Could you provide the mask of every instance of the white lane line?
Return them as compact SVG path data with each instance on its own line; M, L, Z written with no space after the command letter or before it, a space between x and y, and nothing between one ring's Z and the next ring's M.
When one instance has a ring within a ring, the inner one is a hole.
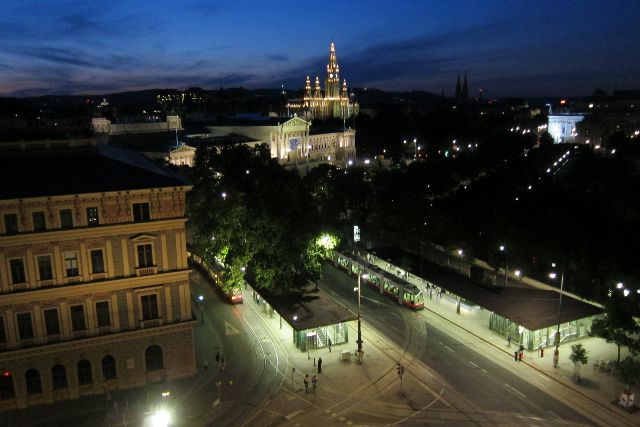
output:
M547 412L555 418L559 418L555 413L550 410L547 410Z
M551 381L551 379L543 375L538 374L540 375L539 376L543 378L543 379L547 381Z
M485 373L487 373L487 370L483 368L482 368L478 365L472 361L469 362L478 369L479 369Z
M505 386L512 390L513 391L517 393L523 397L526 398L526 395L525 395L513 387L506 383L505 382Z
M443 346L449 350L449 351L454 352L455 352L452 348L447 345L445 345Z

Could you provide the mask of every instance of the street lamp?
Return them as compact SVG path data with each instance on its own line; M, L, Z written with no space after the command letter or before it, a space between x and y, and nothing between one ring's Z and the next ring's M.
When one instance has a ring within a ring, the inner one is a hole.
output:
M309 169L309 165L310 149L313 147L310 145L311 144L307 145L307 149L306 158L307 156L306 163L306 171L308 174Z
M361 364L362 360L362 349L361 326L361 316L360 312L361 300L361 278L367 279L369 274L362 274L358 272L357 288L354 288L354 291L357 291L358 296L357 315L358 327L357 350L357 359Z
M198 298L198 303L200 307L201 315L201 324L204 324L204 297L203 295L199 295Z
M559 298L558 315L558 320L557 331L555 340L556 347L554 352L553 361L554 367L557 367L559 358L560 331L562 299L563 289L564 269L561 269L560 290ZM550 272L549 277L554 280L558 275L554 272ZM555 268L556 264L552 262L552 267Z
M506 288L507 286L507 263L506 246L504 245L500 245L499 248L500 251L504 253L505 264L504 273L504 284Z
M417 160L417 138L414 138L413 143L414 141L414 160Z

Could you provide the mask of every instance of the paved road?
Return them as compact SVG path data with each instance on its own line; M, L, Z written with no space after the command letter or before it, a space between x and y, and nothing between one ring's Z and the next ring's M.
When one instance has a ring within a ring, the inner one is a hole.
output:
M425 311L415 313L394 303L371 288L363 285L362 292L361 310L365 327L373 326L397 345L406 349L407 354L421 361L442 376L446 388L453 388L472 404L483 411L509 413L515 422L534 423L540 422L551 423L565 422L585 424L591 424L589 419L505 369L499 364L483 356L463 342L458 341L436 318ZM332 285L327 291L355 311L357 300L353 292L354 279L329 266L325 271L325 282Z

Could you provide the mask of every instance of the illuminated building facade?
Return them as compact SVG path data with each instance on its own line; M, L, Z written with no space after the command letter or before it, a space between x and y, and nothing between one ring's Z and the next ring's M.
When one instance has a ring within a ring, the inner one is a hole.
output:
M227 122L207 127L213 137L221 137L234 134L246 136L256 141L251 144L264 143L270 147L271 156L284 165L299 164L304 162L331 163L341 166L347 165L349 161L355 161L356 154L355 139L355 130L349 129L318 133L312 132L310 122L298 117L287 118L265 118L261 120L231 120Z
M336 56L335 45L331 41L325 81L325 90L322 89L320 83L320 77L316 76L313 89L309 75L306 79L303 99L291 99L287 104L287 109L290 115L297 115L309 119L318 118L323 119L332 117L345 118L358 113L359 106L355 101L348 93L346 79L343 79L340 83L340 71Z
M46 142L46 148L29 143L4 144L0 159L4 166L0 172L3 185L0 191L0 409L21 408L190 376L196 373L185 228L185 197L191 185L140 154L103 144L68 148L69 141Z

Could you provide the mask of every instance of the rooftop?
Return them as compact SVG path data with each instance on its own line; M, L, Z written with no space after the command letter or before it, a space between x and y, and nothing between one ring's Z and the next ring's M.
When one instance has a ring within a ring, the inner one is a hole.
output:
M404 268L408 268L412 275L416 275L485 309L493 312L518 324L532 331L558 325L559 292L530 288L494 286L480 284L455 271L426 260L420 261L418 256L394 247L374 248L371 253L394 264ZM603 312L600 308L567 295L563 295L560 319L561 323L577 320L592 316ZM428 306L428 294L424 301Z
M33 151L33 146L27 151L0 152L0 160L3 166L0 170L0 179L3 184L0 190L0 199L5 199L128 190L182 186L191 185L186 180L137 152L126 150L103 144L72 148L44 148Z

